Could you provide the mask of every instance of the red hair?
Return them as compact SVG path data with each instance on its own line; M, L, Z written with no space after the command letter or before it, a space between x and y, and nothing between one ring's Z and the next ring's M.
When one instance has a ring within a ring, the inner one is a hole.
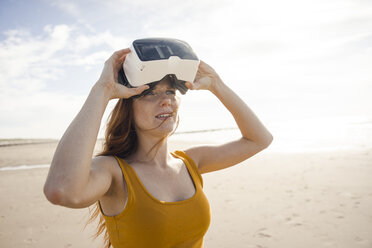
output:
M133 105L133 98L129 98L127 99L119 99L111 113L109 115L105 133L105 140L102 151L95 156L117 156L123 159L135 153L138 147L138 139L134 124ZM105 223L104 217L102 216L98 202L93 205L93 210L89 208L90 217L86 224L86 225L92 222L99 217L99 221L96 232L93 236L95 239L103 233L104 247L107 248L111 247L111 244ZM150 150L148 154L156 147L161 144L163 144L167 137L171 136L177 128L179 123L179 118L177 118L177 124L175 129L169 134L160 139Z

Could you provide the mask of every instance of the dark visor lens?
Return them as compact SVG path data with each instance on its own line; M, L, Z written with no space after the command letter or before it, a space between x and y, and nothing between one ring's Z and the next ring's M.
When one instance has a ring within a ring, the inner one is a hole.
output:
M198 60L197 56L193 51L191 47L185 42L179 40L171 39L141 39L133 41L133 45L141 61L146 61L167 59L171 56L177 56L182 59Z

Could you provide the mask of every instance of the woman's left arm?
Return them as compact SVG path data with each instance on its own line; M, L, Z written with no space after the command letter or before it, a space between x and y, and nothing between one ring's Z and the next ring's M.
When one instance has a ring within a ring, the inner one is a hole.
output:
M197 146L184 150L194 161L198 166L200 173L205 173L220 170L232 166L245 160L269 146L274 138L271 134L260 121L244 101L223 82L213 68L201 60L196 77L193 83L187 81L186 86L192 90L208 90L212 92L232 114L242 134L241 138L224 144L211 146Z

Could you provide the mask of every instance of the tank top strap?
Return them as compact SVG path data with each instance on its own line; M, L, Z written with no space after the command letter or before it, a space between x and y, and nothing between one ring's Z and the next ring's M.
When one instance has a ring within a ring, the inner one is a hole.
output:
M117 160L122 172L125 182L127 186L128 196L128 203L133 203L134 199L135 201L135 196L137 195L138 187L136 180L134 179L135 177L129 167L128 163L123 159L117 156L114 156L116 160Z
M179 158L183 160L183 161L189 169L192 174L193 174L193 178L197 179L199 182L202 188L203 188L203 179L200 172L199 171L197 166L190 156L183 151L181 150L177 150L173 152L172 153L172 154Z

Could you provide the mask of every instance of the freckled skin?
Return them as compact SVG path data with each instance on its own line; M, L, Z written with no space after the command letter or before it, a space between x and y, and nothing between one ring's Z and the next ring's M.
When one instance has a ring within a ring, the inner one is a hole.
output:
M171 83L167 81L160 81L155 87L152 93L136 99L133 102L133 107L135 126L137 132L144 132L151 133L156 136L163 136L173 131L176 126L177 122L178 114L178 110L180 103L180 97L176 94L176 89L172 87ZM171 112L172 116L164 120L154 117L164 112L167 113Z

